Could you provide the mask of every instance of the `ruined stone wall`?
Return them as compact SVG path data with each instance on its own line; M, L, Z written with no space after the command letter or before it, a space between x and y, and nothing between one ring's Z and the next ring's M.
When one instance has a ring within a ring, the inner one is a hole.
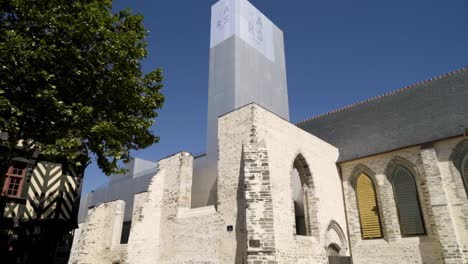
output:
M382 263L467 263L465 238L468 230L462 223L467 220L466 208L468 204L460 175L455 175L451 169L452 162L449 158L460 138L438 142L430 145L412 147L341 164L348 220L348 225L354 263L374 263L378 261ZM391 177L392 169L396 166L404 166L414 175L424 222L426 234L418 236L404 237L401 234ZM362 172L374 179L382 225L383 239L362 240L356 197L355 186L357 176Z
M213 206L190 209L190 190L192 167L193 158L189 153L183 152L160 160L158 173L153 177L147 192L135 195L132 223L128 244L120 245L120 238L123 220L124 201L116 201L103 204L90 210L88 218L77 231L77 238L74 244L73 254L69 263L77 264L82 263L130 263L134 264L143 263L219 263L219 244L220 231L224 231L218 214Z
M340 177L336 165L336 161L338 157L338 150L334 147L284 120L257 106L254 111L254 121L258 139L264 139L268 150L274 213L275 238L278 263L327 263L327 247L332 243L339 247L341 256L349 255L347 237L347 231ZM310 173L307 180L309 185L305 191L306 226L308 230L307 236L296 235L294 209L293 205L291 175L294 160L300 156L305 169ZM330 228L334 225L338 228Z
M267 149L264 140L257 141L255 128L252 132L249 142L244 143L243 155L244 193L246 208L245 216L247 235L247 263L251 264L258 263L276 263L275 231L274 220L274 213L271 180L269 166L269 158Z
M341 256L353 255L353 263L467 263L468 201L457 162L468 150L468 137L446 140L422 146L412 147L340 164L342 182L335 163L338 156L337 149L255 104L251 104L220 117L218 133L219 152L217 188L218 192L216 205L190 209L193 157L185 151L160 160L159 168L147 191L135 196L131 230L128 245L120 245L124 201L113 201L91 209L87 220L77 230L70 263L129 263L133 264L154 263L239 263L267 264L282 263L327 263L327 250L330 245L338 248ZM395 166L404 166L415 176L426 232L423 236L402 237L390 175ZM362 240L356 201L355 180L361 171L375 180L384 238L380 239ZM307 236L296 235L291 175L295 159L299 161L304 189Z
M78 239L74 243L69 261L70 264L91 263L121 263L126 254L126 250L125 246L120 245L121 232L125 205L124 201L118 200L108 203L102 204L95 208L90 209L86 220L77 231Z
M82 263L96 257L92 263L110 263L115 260L124 263L256 263L326 263L326 247L332 243L339 246L343 255L349 255L341 186L335 163L338 153L336 149L257 105L250 104L220 118L219 129L218 198L217 205L189 209L193 160L189 153L182 152L159 161L158 173L154 176L146 192L135 195L132 223L128 245L93 249L84 247L90 236L97 239L102 233L120 235L121 223L119 228L113 224L96 224L96 215L103 215L100 219L110 219L112 202L91 210L89 221L82 226L83 231L77 240L75 263ZM292 198L291 173L294 160L300 153L309 172L310 185L306 192L309 236L296 236L295 231L295 222ZM122 249L123 257L116 259L114 249Z
M224 228L231 226L233 227L233 232L225 232L221 234L220 248L222 258L219 263L236 263L241 264L246 263L247 259L246 253L247 247L247 234L245 218L246 203L244 192L245 185L244 181L245 177L243 167L244 167L243 154L243 144L249 142L253 121L250 107L244 107L219 118L218 139L218 146L219 150L217 187L218 193L217 209L222 219Z
M182 152L159 161L158 173L152 180L147 193L143 193L137 199L142 207L136 214L135 220L132 224L128 247L128 256L127 263L218 263L219 234L222 229L219 216L213 206L190 209L190 193L192 166L193 157L188 153Z
M228 210L229 207L239 209L246 206L246 220L241 214L237 217L238 229L248 231L237 233L243 238L237 241L237 246L247 248L246 258L249 263L327 263L326 248L332 243L339 246L343 255L349 254L346 233L346 224L340 179L335 163L338 156L337 149L253 103L220 118L219 139L220 154L218 186L220 200L218 202L219 213L224 214L226 223L236 222L236 214ZM310 185L306 192L309 236L296 236L295 231L295 221L292 198L291 174L294 161L300 153L303 156L311 173ZM240 156L242 151L244 159ZM238 194L244 192L245 196Z

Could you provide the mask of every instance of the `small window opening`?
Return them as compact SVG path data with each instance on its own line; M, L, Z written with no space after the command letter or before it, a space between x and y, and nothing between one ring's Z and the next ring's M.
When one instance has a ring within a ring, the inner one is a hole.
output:
M131 221L124 221L122 226L122 230L120 244L128 244L129 237L130 233L131 225Z
M24 181L26 173L27 163L23 162L13 161L10 165L7 172L5 179L3 191L2 193L5 195L13 197L21 197L21 194Z
M307 236L306 226L305 207L304 196L304 192L299 173L296 167L294 167L292 173L293 200L294 208L295 220L296 234L298 235Z

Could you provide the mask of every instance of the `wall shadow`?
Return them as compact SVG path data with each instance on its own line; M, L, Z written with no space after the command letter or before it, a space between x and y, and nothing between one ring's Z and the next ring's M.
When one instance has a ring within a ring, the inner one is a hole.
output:
M245 184L244 161L244 151L242 147L240 167L240 172L238 181L237 192L237 213L235 230L236 234L236 240L237 244L236 249L235 264L242 264L246 262L247 242L246 222L245 215L246 210L245 191Z

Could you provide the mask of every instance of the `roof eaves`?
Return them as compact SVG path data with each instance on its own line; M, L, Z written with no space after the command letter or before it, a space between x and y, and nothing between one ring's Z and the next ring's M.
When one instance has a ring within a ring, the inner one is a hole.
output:
M381 95L376 96L348 105L342 107L337 109L322 113L300 121L296 122L295 125L299 125L306 122L339 112L373 101L388 96L405 91L424 84L443 78L460 72L468 70L468 67L464 67L438 76L436 76L430 79L421 81L401 88L391 91Z

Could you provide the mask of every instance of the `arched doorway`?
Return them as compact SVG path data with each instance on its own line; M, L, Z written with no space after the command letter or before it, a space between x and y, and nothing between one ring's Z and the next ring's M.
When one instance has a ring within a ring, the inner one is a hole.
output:
M328 247L328 263L331 264L338 264L340 263L339 252L340 250L338 246L334 244L330 244Z

